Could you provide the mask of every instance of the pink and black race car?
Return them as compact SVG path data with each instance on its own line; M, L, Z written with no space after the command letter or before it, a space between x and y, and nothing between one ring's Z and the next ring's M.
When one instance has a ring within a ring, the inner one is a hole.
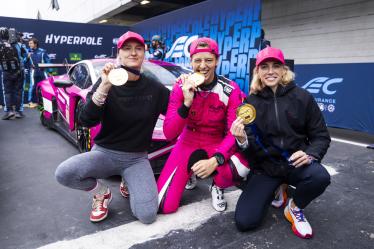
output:
M37 88L37 93L41 110L40 117L41 123L45 126L56 130L71 142L77 146L80 152L89 151L92 147L94 142L93 140L100 130L100 125L91 128L83 127L78 120L77 115L84 104L86 99L86 95L90 90L93 84L100 78L101 71L107 61L115 63L115 59L93 59L91 60L83 60L73 65L66 74L51 77L38 83ZM177 78L183 73L190 73L187 69L173 64L160 61L144 61L142 69L143 75L160 82L171 89ZM172 148L174 147L175 141L166 141L162 128L163 124L164 116L160 115L154 131L150 150L148 156L151 162L155 174L159 174ZM53 65L48 66L53 68Z

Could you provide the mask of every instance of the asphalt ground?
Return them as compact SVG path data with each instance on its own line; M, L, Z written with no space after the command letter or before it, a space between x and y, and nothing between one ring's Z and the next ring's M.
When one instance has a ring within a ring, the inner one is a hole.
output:
M324 194L312 202L304 211L314 230L314 238L309 240L300 239L293 234L289 223L283 218L283 210L270 208L262 226L253 231L242 233L237 230L233 221L235 203L241 191L232 187L225 195L228 200L228 210L223 213L217 213L211 208L208 187L210 180L199 181L197 188L191 191L185 191L182 201L182 206L177 213L169 215L159 215L156 222L150 225L144 225L137 221L131 214L128 200L121 197L118 188L121 178L115 177L104 180L112 189L114 195L108 218L100 223L94 224L89 221L89 214L92 198L86 193L69 189L60 185L55 181L54 172L59 163L78 152L76 148L55 131L47 129L40 124L38 111L26 108L24 119L4 121L0 120L0 213L2 217L0 223L0 249L57 248L216 248L250 248L254 249L269 248L350 248L374 248L374 150L355 145L333 141L323 163L332 175L332 182ZM360 142L372 143L372 137L360 134ZM350 136L343 132L346 139L354 139L358 134Z

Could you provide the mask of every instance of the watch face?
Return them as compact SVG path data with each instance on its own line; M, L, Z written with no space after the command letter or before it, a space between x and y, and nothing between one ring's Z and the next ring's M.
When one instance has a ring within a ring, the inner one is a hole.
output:
M222 155L216 154L215 157L216 158L219 165L225 164L224 163L224 157Z

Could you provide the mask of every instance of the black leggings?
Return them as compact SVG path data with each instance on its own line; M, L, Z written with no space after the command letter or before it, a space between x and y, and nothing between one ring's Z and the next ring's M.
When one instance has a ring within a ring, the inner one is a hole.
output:
M236 224L239 230L246 231L258 227L261 223L266 214L269 207L274 197L275 190L283 183L287 183L296 187L293 197L294 202L299 208L303 209L314 199L323 193L326 188L330 183L330 176L326 169L320 164L315 162L310 165L293 169L292 171L285 179L272 177L262 174L252 174L248 180L247 186L246 184L236 206L235 217Z

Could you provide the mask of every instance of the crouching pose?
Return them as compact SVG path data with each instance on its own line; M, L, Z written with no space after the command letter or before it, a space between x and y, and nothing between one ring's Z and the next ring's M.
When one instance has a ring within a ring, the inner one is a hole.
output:
M216 75L215 71L218 63L218 44L210 38L199 38L192 43L190 48L191 64L196 75L182 75L172 91L164 124L164 134L169 139L174 139L180 136L165 165L157 182L159 194L159 210L164 213L171 213L177 210L188 179L194 174L201 178L213 177L213 182L210 188L212 196L212 206L218 211L224 211L227 205L223 195L223 189L232 186L248 174L249 170L247 163L240 154L236 152L235 139L229 130L236 117L236 110L242 101L241 92L236 84Z
M120 37L118 43L118 57L122 68L128 72L128 82L124 85L112 85L108 78L109 74L115 67L112 63L106 64L102 72L102 80L97 82L87 96L85 105L80 115L79 120L84 126L91 127L101 123L100 133L95 138L95 145L91 151L74 156L61 163L55 172L58 182L68 187L91 192L94 196L90 220L95 223L106 218L108 214L108 206L112 198L111 190L98 180L114 175L121 175L126 182L130 195L130 204L133 215L143 223L151 223L155 221L158 208L157 196L158 196L156 183L151 166L149 162L147 150L150 144L154 127L160 114L165 114L169 97L169 90L162 84L145 78L140 71L145 55L145 47L144 40L139 34L129 31Z
M293 81L294 75L285 64L283 52L276 48L268 47L258 53L251 86L250 94L245 101L255 107L257 116L253 124L244 126L241 118L236 119L232 124L231 131L238 141L238 145L242 148L251 164L251 173L248 177L248 182L238 201L235 214L236 226L243 231L253 229L259 226L266 213L274 195L274 191L283 183L293 185L296 189L292 200L291 198L284 210L285 217L292 225L293 233L302 238L309 238L313 235L311 227L304 214L304 208L314 199L323 193L330 182L330 175L320 163L330 144L330 137L321 112L312 95L305 90L296 86Z

